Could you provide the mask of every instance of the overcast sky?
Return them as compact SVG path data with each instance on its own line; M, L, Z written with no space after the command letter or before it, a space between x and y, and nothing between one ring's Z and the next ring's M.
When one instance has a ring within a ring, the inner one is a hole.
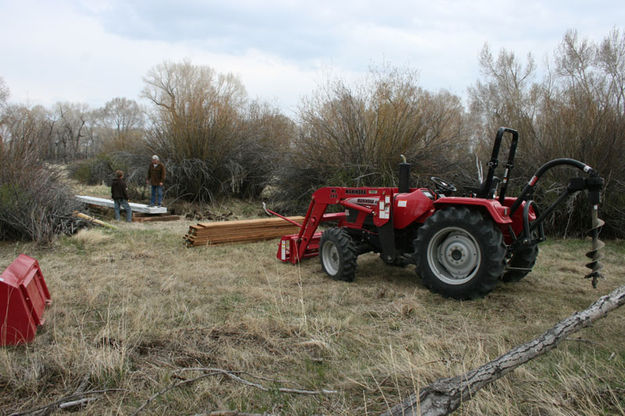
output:
M623 31L625 26L625 0L516 1L476 0L441 1L431 0L305 0L221 0L98 0L0 0L0 76L11 91L10 102L51 105L58 101L83 102L97 108L116 96L139 100L144 77L149 69L165 60L179 62L186 59L197 65L207 65L220 72L231 72L239 76L251 97L274 103L290 115L294 113L302 97L310 95L328 77L355 81L373 66L387 65L418 70L420 86L432 91L446 89L462 97L479 76L478 55L486 41L495 53L503 47L523 58L531 51L538 64L557 47L567 29L576 29L581 37L599 42L615 27Z

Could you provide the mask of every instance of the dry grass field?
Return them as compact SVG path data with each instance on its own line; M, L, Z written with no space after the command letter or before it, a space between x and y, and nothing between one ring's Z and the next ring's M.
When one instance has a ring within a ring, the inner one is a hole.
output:
M118 223L118 230L94 228L55 241L49 248L20 243L0 243L0 266L3 270L21 252L38 259L54 303L44 312L47 322L30 345L0 348L0 414L26 412L61 400L68 401L75 392L98 391L81 397L95 398L81 408L72 408L72 414L99 415L194 415L226 410L258 414L291 415L377 415L436 378L461 374L544 332L559 320L590 305L598 297L625 283L625 242L606 242L605 278L596 290L583 278L589 241L554 241L543 243L535 271L519 283L501 285L485 299L461 302L430 293L416 278L413 267L395 268L384 265L375 255L360 256L354 283L335 282L323 274L317 258L294 267L276 260L277 241L185 249L182 238L192 221L162 223ZM461 415L625 415L625 311L617 310L547 353L480 391L455 413Z

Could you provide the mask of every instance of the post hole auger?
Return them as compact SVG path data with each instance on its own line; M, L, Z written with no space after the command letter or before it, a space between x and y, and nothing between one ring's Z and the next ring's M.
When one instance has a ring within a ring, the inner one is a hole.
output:
M577 177L571 178L567 187L553 203L528 227L527 214L523 213L524 223L523 235L528 237L538 227L542 227L542 224L549 214L561 203L576 192L587 190L591 209L591 220L592 224L589 233L592 239L592 249L585 255L592 260L585 266L591 270L584 278L592 278L592 286L596 289L598 279L603 277L600 271L603 267L600 260L604 256L601 250L605 245L599 238L600 231L605 222L599 218L598 213L602 189L604 185L604 179L591 167L582 162L568 158L559 158L548 162L538 169L531 179L524 187L517 199L510 209L512 216L523 202L530 203L535 187L541 176L551 169L560 166L572 166L587 174L587 177Z
M530 273L536 261L539 243L545 240L544 221L556 207L576 192L587 190L593 207L592 224L593 249L588 253L590 273L586 276L593 279L593 286L601 275L601 250L603 243L597 238L603 222L599 218L598 209L604 180L590 166L573 159L554 159L539 168L517 197L506 195L519 139L518 131L502 126L497 132L485 180L462 195L454 185L438 177L431 177L433 187L410 188L410 164L404 158L399 165L398 187L349 187L327 186L314 191L305 217L297 234L282 236L277 255L279 260L295 264L307 258L319 256L323 271L335 280L350 281L356 277L357 256L369 252L378 253L383 263L402 267L413 263L424 285L432 291L455 299L469 299L484 296L495 288L499 281L512 282L520 280ZM536 184L544 173L557 166L570 166L578 169L586 175L572 178L564 191L552 205L543 210L532 200ZM500 178L494 174L499 165L499 153L505 141L508 145L508 154L501 167L504 171Z

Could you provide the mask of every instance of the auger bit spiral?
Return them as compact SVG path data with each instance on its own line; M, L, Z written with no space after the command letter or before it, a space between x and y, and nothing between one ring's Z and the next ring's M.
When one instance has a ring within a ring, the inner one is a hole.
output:
M600 199L600 193L603 186L603 179L597 176L589 178L588 177L589 197L592 207L591 211L592 227L589 232L592 238L592 249L586 253L586 256L592 260L585 266L592 271L584 277L592 279L592 284L593 288L597 288L598 279L603 278L603 274L599 271L604 267L600 261L603 257L603 253L602 250L605 245L599 238L600 231L605 222L599 218L598 210Z

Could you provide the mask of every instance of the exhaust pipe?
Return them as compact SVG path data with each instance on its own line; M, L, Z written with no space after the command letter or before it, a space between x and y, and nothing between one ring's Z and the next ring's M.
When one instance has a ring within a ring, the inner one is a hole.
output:
M402 161L399 165L399 184L398 189L399 193L410 193L410 164L406 160L405 156L401 154Z

